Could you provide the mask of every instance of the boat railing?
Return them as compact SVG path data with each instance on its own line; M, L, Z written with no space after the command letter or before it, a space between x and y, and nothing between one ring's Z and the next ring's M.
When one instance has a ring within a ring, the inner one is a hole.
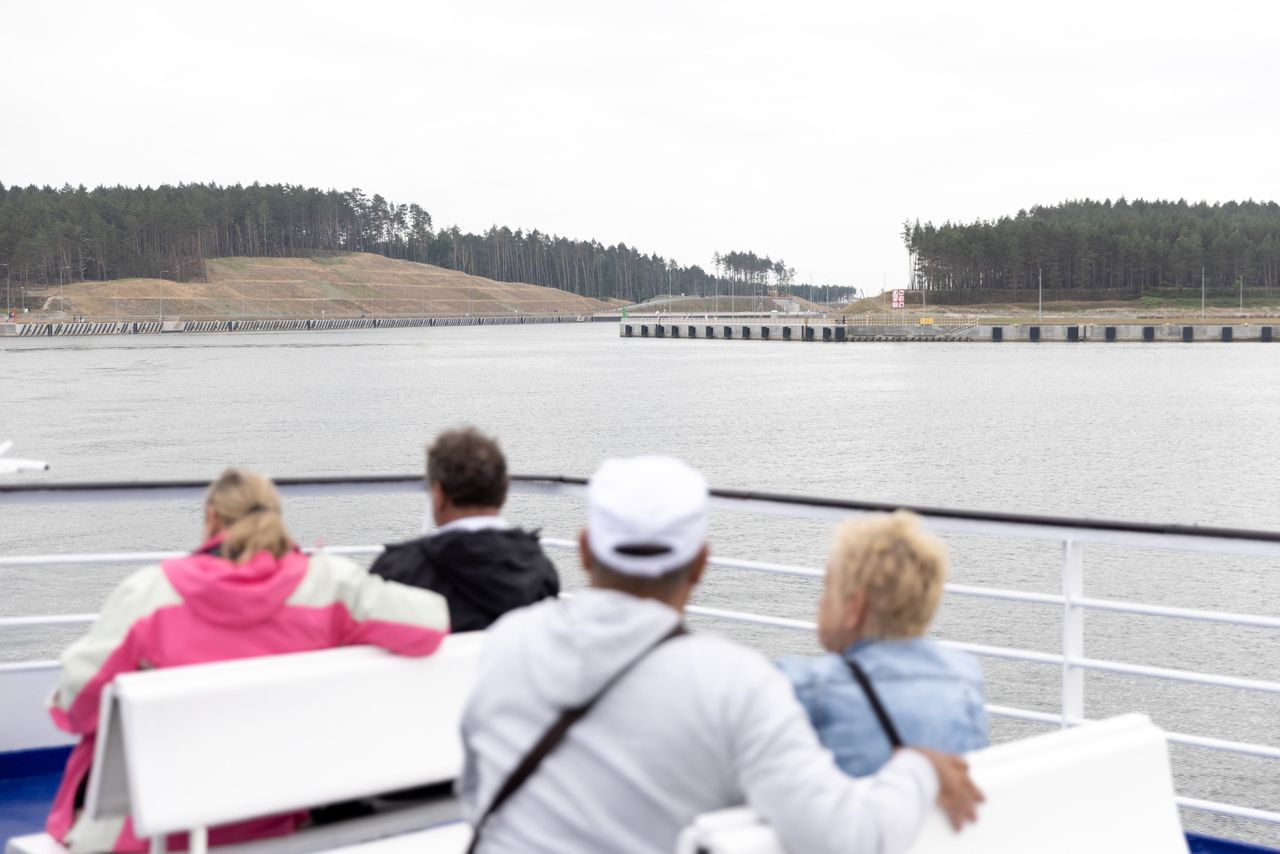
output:
M1069 726L1085 722L1084 674L1098 672L1280 695L1280 682L1094 658L1085 651L1084 616L1089 610L1280 630L1280 618L1085 596L1083 548L1086 544L1172 550L1223 555L1280 558L1280 532L973 511L945 508L907 507L922 516L927 527L938 533L972 534L1056 542L1060 549L1059 592L1049 593L951 583L946 588L950 595L1056 608L1063 617L1059 652L952 641L942 643L983 657L1028 662L1061 670L1061 687L1057 713L992 704L987 707L992 716L1041 724ZM0 505L202 499L207 481L0 485ZM772 516L837 521L863 514L896 510L898 505L732 490L713 490L712 508ZM363 477L282 478L275 482L284 497L422 493L421 475ZM184 555L185 551L0 556L0 568L72 565L142 564ZM1167 733L1170 743L1279 761L1280 747L1176 732ZM813 633L815 626L811 621L692 605L687 612L705 618ZM585 479L552 476L514 476L511 492L526 495L584 497ZM819 579L824 571L816 568L713 555L711 566L742 572ZM1280 826L1280 812L1181 796L1176 800L1181 807ZM0 617L0 628L90 623L97 615L81 613ZM325 546L328 553L358 557L379 554L381 545ZM0 662L0 672L57 668L57 661ZM577 540L543 536L544 547L561 550L577 549Z

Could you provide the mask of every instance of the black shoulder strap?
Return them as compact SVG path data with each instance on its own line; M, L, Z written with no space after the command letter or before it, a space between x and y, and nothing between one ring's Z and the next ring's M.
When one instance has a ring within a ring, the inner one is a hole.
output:
M882 704L869 679L861 667L851 658L844 659L854 678L859 684L866 695L882 729L894 749L902 747L903 743L891 719Z
M667 641L689 633L682 623L677 623L671 630L645 649L617 672L587 701L581 705L563 711L559 718L546 730L538 741L525 755L506 779L481 817L476 821L472 839L467 854L476 852L482 831L489 818L521 787L536 770L544 759L562 742L569 729L590 711L593 706L627 673L639 662L655 649Z

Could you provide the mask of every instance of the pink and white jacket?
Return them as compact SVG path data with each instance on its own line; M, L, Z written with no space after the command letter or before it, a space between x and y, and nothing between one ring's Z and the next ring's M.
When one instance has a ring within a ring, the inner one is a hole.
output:
M139 570L123 581L110 595L90 632L63 653L61 679L49 701L51 715L59 728L83 736L71 754L45 830L75 851L147 851L147 843L136 837L128 820L92 821L85 815L77 816L92 759L102 689L119 673L132 671L369 643L402 655L425 656L434 652L450 629L446 600L436 593L382 580L343 558L321 554L310 557L295 551L278 559L264 551L240 566L217 556L217 538L191 555ZM305 817L303 812L211 829L210 844L221 844L292 832ZM185 839L173 839L169 848L185 846Z

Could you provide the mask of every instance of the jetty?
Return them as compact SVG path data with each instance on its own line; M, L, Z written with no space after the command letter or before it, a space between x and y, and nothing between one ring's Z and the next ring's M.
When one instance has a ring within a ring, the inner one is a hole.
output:
M952 316L928 317L903 317L868 315L854 317L790 316L752 317L713 315L630 317L619 322L620 338L696 338L750 341L849 342L1038 342L1103 343L1128 342L1270 342L1276 339L1276 325L1241 322L1226 323L1171 321L1145 323L1068 322L986 323L975 317Z
M557 314L458 315L391 317L239 319L191 319L102 320L92 319L66 321L48 320L33 322L0 322L0 337L89 336L171 333L245 333L319 331L390 328L478 326L591 322L596 319L613 320L613 317L598 318L590 314Z

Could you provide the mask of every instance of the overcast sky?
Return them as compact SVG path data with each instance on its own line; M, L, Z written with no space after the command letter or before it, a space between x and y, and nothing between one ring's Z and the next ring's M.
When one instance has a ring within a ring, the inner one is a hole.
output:
M905 2L529 2L522 0L427 2L41 2L0 5L0 181L9 184L155 184L167 182L285 182L379 193L397 202L422 204L440 224L478 231L494 223L635 246L689 263L709 264L715 250L747 249L787 260L799 276L877 289L904 281L908 262L899 235L902 220L972 220L1084 196L1208 199L1280 199L1280 2L1254 2Z

